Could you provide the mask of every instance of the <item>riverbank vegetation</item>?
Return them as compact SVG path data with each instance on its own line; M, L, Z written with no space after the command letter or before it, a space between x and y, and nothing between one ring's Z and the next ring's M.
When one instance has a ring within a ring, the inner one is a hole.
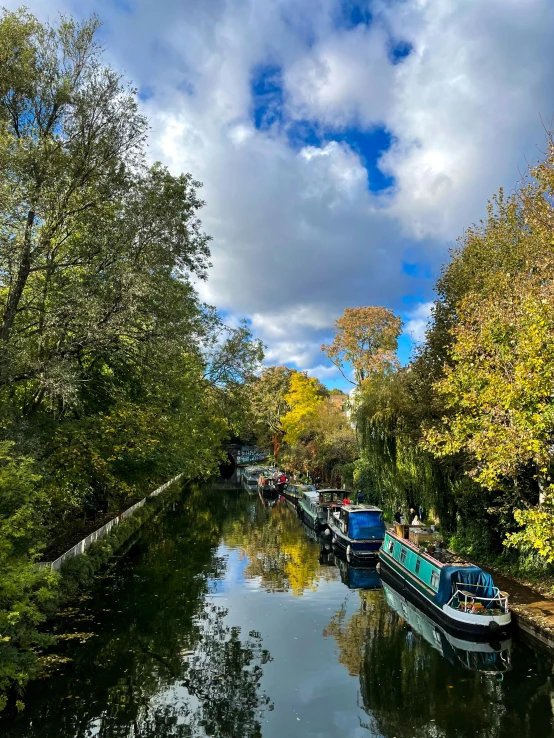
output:
M389 367L361 383L355 406L355 416L361 450L354 477L367 493L389 509L420 504L440 518L444 531L451 536L452 545L484 561L502 555L502 567L517 572L550 572L554 557L553 481L554 439L553 387L554 367L553 294L554 144L550 137L546 157L531 169L520 187L508 198L501 190L489 206L486 219L466 230L436 283L437 295L424 341L406 367Z
M406 366L401 366L396 353L402 320L385 307L348 308L336 322L334 342L321 348L354 387L349 402L351 421L336 407L334 413L324 388L313 390L317 381L281 368L266 369L261 384L278 373L282 380L279 405L274 394L275 434L282 464L331 482L333 468L337 480L353 486L389 512L421 505L430 517L440 520L441 530L452 546L480 560L499 563L503 569L530 578L552 574L554 562L554 407L552 403L554 371L554 240L554 141L550 136L545 157L532 168L512 196L500 191L489 204L486 219L465 231L436 282L436 300L425 337ZM302 406L295 387L311 387Z
M99 23L94 17L80 24L66 18L55 25L41 24L28 12L0 14L0 506L0 690L13 683L23 685L37 665L33 650L47 640L39 626L60 604L58 575L34 568L35 561L71 536L77 539L88 524L120 510L178 472L199 478L216 472L225 439L239 430L245 414L245 384L255 375L263 350L244 325L228 330L214 309L200 302L192 280L206 279L210 256L209 241L200 221L200 184L189 174L172 174L164 165L147 161L148 124L139 107L135 90L113 69L106 65L96 39Z

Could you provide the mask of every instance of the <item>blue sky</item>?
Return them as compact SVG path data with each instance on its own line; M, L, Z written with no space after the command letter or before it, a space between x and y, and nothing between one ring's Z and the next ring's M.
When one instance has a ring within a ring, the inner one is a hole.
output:
M246 317L267 346L267 363L285 363L310 372L329 385L348 386L320 352L320 344L330 339L333 323L346 307L383 304L402 315L405 325L399 348L403 362L424 332L440 267L463 230L484 215L488 199L502 186L510 191L545 144L542 120L551 120L554 109L554 59L551 53L554 5L550 0L489 0L481 3L464 0L271 0L64 0L26 0L30 9L42 19L64 12L83 17L95 11L104 23L101 33L108 60L137 86L143 108L151 122L150 157L165 162L174 172L189 171L204 184L202 221L213 238L211 278L197 287L203 299L221 309L232 323ZM20 0L3 0L8 7L18 7Z

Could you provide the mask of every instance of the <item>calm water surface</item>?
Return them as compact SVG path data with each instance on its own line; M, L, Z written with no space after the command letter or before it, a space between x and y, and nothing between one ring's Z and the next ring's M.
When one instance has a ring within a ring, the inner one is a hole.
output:
M69 659L48 679L38 680L26 690L24 712L0 719L0 735L22 738L128 738L162 738L208 736L225 738L327 736L406 738L546 738L553 736L554 658L549 651L521 638L502 644L499 652L481 653L447 638L392 590L382 588L374 570L352 568L307 534L294 512L283 502L267 508L258 497L244 492L188 490L159 519L149 522L116 568L72 610L60 617L59 632L70 636L56 654Z

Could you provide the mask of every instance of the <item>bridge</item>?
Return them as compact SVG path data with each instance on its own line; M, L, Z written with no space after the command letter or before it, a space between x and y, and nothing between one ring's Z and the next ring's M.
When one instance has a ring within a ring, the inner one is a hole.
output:
M220 471L222 478L230 480L236 473L237 467L259 463L268 459L268 451L252 445L243 442L237 439L236 441L232 442L227 445L227 453L228 457L227 462L220 466Z

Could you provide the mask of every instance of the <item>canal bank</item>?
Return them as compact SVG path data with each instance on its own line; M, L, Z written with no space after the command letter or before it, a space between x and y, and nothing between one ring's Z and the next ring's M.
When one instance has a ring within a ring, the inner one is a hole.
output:
M554 649L554 598L550 598L504 574L496 568L484 566L482 568L492 574L496 585L501 589L509 593L510 608L515 625L528 635L534 637L549 648Z
M498 652L486 653L426 631L425 623L404 618L402 608L392 609L378 580L367 567L357 569L328 551L323 542L307 537L294 511L277 501L271 508L248 492L191 489L141 528L116 566L95 584L76 610L61 613L56 631L63 636L56 653L61 659L48 678L30 684L24 696L26 707L19 715L14 708L0 719L0 733L8 738L74 738L104 736L154 738L283 738L351 736L358 738L473 738L478 734L493 738L552 738L554 655L538 643L516 636Z

